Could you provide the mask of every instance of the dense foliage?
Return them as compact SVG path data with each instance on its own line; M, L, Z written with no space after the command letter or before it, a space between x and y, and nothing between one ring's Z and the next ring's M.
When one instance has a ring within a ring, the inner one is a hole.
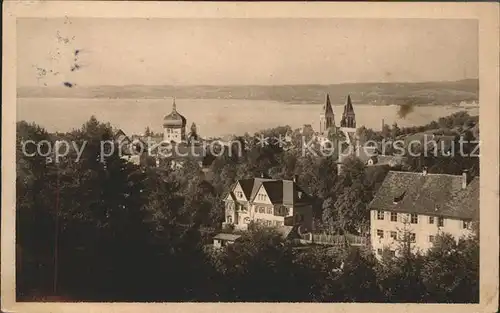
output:
M17 126L17 220L17 294L20 301L43 299L58 294L58 300L82 301L310 301L469 302L478 301L478 242L476 237L466 238L457 243L446 236L426 255L405 254L400 257L387 257L379 263L366 248L330 248L292 245L272 230L256 229L244 235L241 240L221 251L207 249L212 234L205 229L220 228L223 217L222 197L227 188L238 179L259 176L290 179L295 175L313 197L316 224L326 232L365 234L368 228L369 214L367 207L388 169L384 167L367 168L357 158L347 159L344 172L338 173L335 158L303 156L295 149L285 149L277 144L259 145L255 136L246 135L239 138L245 145L243 154L215 157L211 165L213 179L208 184L198 163L189 159L181 169L141 167L125 161L116 154L101 156L100 141L111 139L113 131L110 125L101 123L93 117L79 129L65 134L50 134L38 125L19 122ZM39 155L27 156L22 150L22 142L29 139L34 141L64 139L85 148L77 163L78 149L72 148L67 156L57 163ZM292 131L288 126L263 131L270 136L285 135ZM463 165L462 160L451 160L449 167L452 171ZM387 132L399 137L394 127ZM388 135L367 130L375 136Z

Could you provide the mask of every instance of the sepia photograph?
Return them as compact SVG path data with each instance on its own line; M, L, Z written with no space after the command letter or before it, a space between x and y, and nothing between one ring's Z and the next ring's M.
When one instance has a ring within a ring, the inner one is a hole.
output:
M68 13L11 17L14 28L12 102L7 104L12 113L1 118L12 127L2 135L2 147L10 145L12 168L10 181L2 174L2 185L10 185L11 209L2 202L2 247L12 245L12 265L7 266L2 256L2 275L9 271L16 303L215 303L330 303L330 310L340 303L423 304L483 304L482 293L487 291L490 306L498 303L498 283L484 287L483 271L498 278L498 261L482 262L488 250L498 260L497 247L488 248L482 240L498 244L498 81L483 80L481 23L479 17L427 18L332 16L198 16L83 16L81 12L72 16ZM2 279L2 299L8 285ZM491 218L487 230L482 222Z

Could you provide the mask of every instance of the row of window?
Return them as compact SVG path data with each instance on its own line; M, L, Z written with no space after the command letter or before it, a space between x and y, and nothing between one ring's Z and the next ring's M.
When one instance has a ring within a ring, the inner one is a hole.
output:
M413 224L418 224L419 221L418 214L409 214L410 218L410 223ZM395 212L390 212L390 221L393 222L397 222L399 213ZM383 211L377 211L377 219L380 220L384 220L385 218L385 212ZM439 227L443 227L444 225L444 218L442 217L438 217L437 219L437 223ZM435 217L433 216L428 216L428 224L434 224L435 222ZM407 214L401 213L401 216L399 220L403 220L403 217L408 216Z
M170 128L166 128L166 132L169 133L177 133L177 131L174 131L176 130Z
M398 233L395 231L390 231L389 233L389 237L392 239L397 240L398 238ZM413 232L409 233L409 238L411 242L416 242L416 233L411 233ZM379 229L377 231L377 237L382 238L384 238L384 231ZM432 243L435 241L435 236L433 235L429 235L428 237L428 241ZM402 240L404 240L403 236L400 235L399 238Z
M261 201L265 201L267 199L267 195L265 194L258 194L256 198L257 198L257 200Z
M256 219L257 223L266 226L283 226L283 222L281 221L276 221L261 219Z
M262 213L269 214L273 214L273 208L271 207L255 207L255 213Z

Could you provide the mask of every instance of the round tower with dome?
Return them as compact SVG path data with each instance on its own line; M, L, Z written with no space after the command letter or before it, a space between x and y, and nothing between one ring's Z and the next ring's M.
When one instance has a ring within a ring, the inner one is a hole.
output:
M173 142L178 143L186 141L186 133L185 129L186 125L186 118L177 111L176 106L175 99L174 97L172 107L172 112L164 117L163 125L164 131L163 142Z

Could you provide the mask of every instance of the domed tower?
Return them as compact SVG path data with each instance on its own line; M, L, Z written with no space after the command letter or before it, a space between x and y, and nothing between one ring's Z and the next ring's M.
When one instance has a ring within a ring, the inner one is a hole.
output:
M170 114L164 117L163 127L164 129L164 142L172 142L179 143L185 141L186 137L185 129L186 125L186 118L177 112L176 108L175 97L173 100L172 111Z

